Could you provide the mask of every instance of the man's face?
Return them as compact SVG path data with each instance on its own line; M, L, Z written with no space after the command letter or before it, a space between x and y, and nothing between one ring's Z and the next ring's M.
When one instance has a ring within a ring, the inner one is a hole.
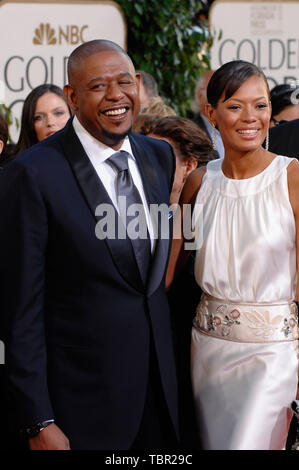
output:
M206 116L207 118L206 107L207 102L208 104L207 97L207 89L210 79L214 72L210 70L204 74L202 76L199 80L197 89L197 93L196 98L199 105L200 112Z
M145 109L149 106L151 101L151 97L148 95L146 90L143 84L142 80L140 80L139 93L140 103L141 109Z
M140 109L138 89L140 76L136 77L133 65L124 54L114 51L101 51L83 59L80 65L72 76L72 83L66 87L65 91L68 97L69 103L81 123L93 137L116 150L120 148L124 138L131 130L133 122Z

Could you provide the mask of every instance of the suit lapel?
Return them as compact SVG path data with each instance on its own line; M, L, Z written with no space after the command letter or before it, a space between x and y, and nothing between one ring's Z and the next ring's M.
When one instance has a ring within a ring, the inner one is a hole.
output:
M164 195L164 201L160 185L161 178L149 156L144 150L144 149L137 141L137 139L131 133L130 138L131 145L138 165L149 204L155 205L159 205L163 203L168 206L169 202L169 194ZM166 238L162 237L161 228L161 224L158 223L156 237L157 235L155 250L149 275L147 289L148 295L151 295L159 286L164 275L169 253L169 237Z
M124 239L118 239L117 235L118 231L118 218L112 202L94 168L84 150L72 126L72 121L69 121L65 129L65 134L62 143L66 156L83 195L96 222L100 219L95 215L98 204L109 204L115 212L116 228L115 232L116 236L113 238L105 238L105 241L110 251L116 265L123 278L139 291L143 291L144 289L135 258L131 242L127 237Z

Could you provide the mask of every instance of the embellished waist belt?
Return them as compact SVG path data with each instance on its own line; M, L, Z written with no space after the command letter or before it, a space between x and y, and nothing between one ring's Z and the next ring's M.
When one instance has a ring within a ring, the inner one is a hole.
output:
M259 342L290 341L298 339L298 311L296 303L291 301L290 302L271 304L262 303L258 304L245 303L239 304L219 299L203 294L196 311L196 315L193 321L193 326L202 332L209 335L223 339L242 342Z

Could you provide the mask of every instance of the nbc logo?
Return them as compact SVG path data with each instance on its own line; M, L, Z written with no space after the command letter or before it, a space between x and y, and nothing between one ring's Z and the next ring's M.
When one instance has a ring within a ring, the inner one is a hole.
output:
M88 27L88 25L84 25L80 27L76 25L67 25L63 28L60 26L57 27L57 31L51 27L49 23L41 23L38 28L34 30L33 44L38 45L50 45L61 44L64 42L74 45L84 43L83 33Z
M45 24L41 23L38 28L35 29L35 35L33 39L33 43L39 45L43 44L46 40L46 44L51 45L52 45L56 44L57 40L55 36L55 31L52 27L51 29L49 22Z

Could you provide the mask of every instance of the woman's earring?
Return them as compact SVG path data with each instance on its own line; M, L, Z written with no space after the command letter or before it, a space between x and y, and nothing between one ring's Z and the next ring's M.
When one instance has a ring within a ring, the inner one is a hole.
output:
M213 150L217 150L216 133L216 128L214 124L212 123L211 122L212 126L212 144Z
M268 128L265 142L265 148L267 152L269 149L269 130Z

